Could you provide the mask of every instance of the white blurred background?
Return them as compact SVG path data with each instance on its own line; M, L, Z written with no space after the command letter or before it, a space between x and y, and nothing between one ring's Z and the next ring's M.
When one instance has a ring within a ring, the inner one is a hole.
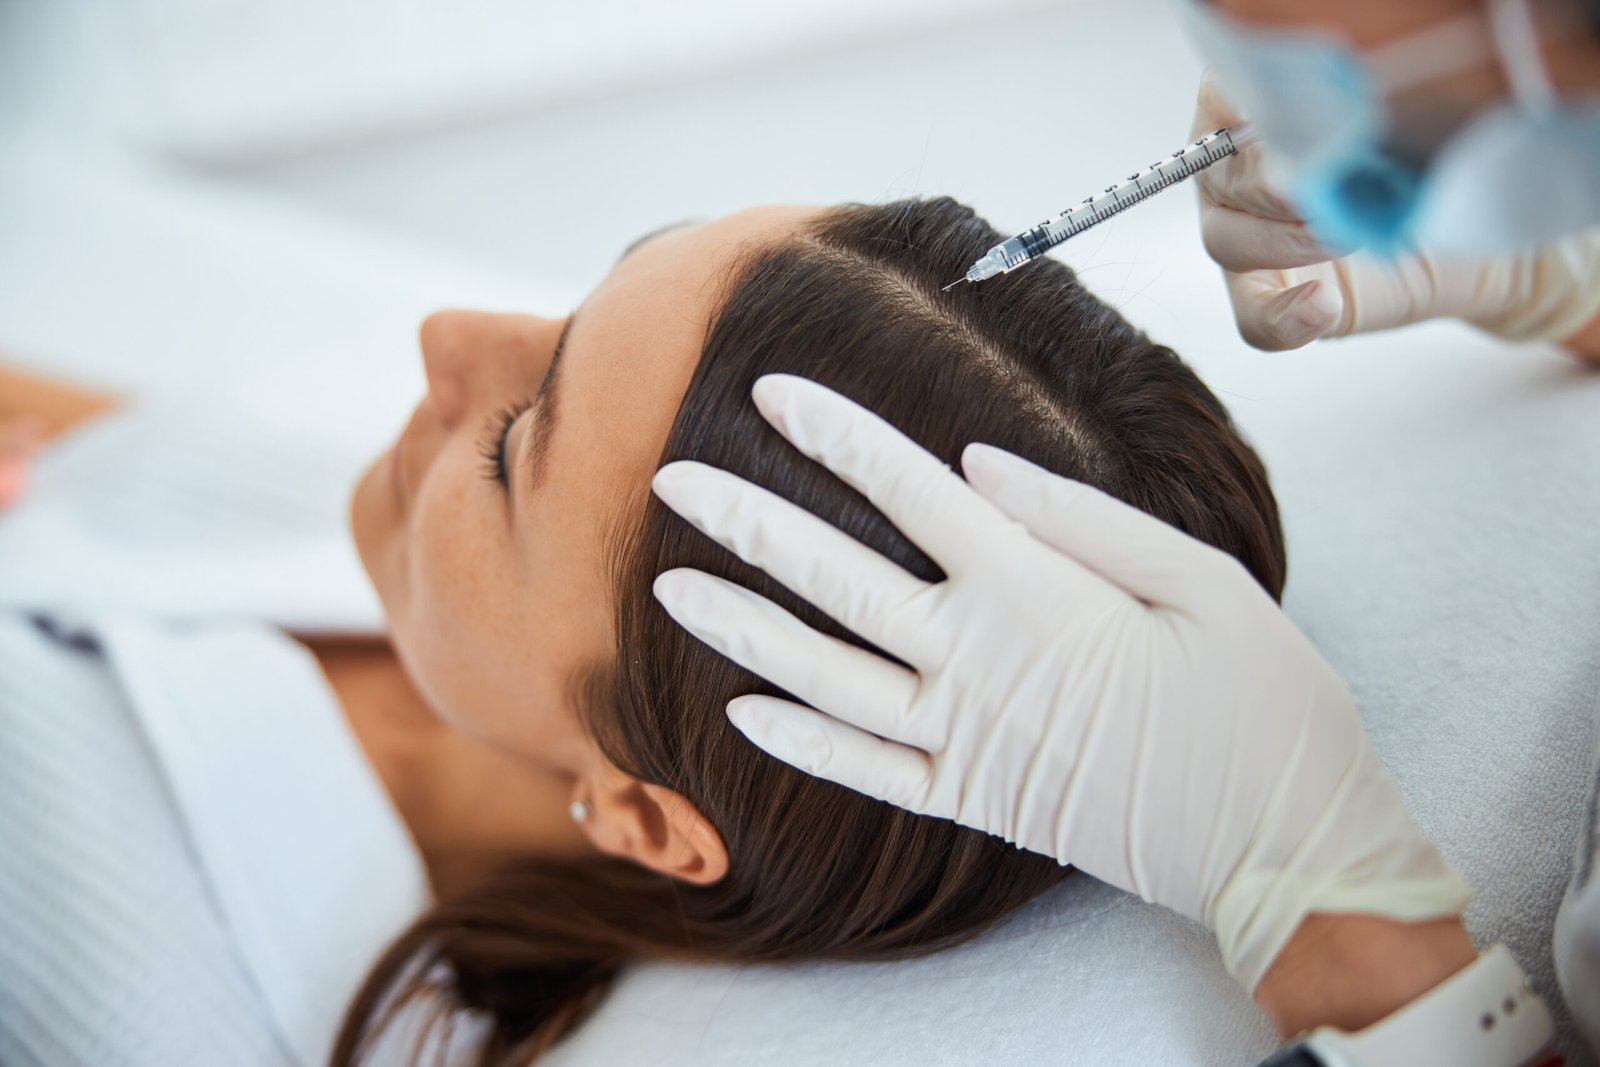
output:
M1116 5L1034 0L681 0L597 0L578 5L510 0L329 0L264 3L227 0L0 0L0 120L12 144L44 138L88 143L237 189L271 194L377 231L529 276L558 304L581 295L631 237L666 222L772 201L876 200L915 193L951 193L971 203L1003 229L1023 228L1185 141L1198 65L1175 28L1167 0L1124 0ZM1125 298L1150 282L1127 272L1161 261L1167 239L1192 247L1195 227L1187 190L1141 212L1143 225L1088 236L1067 258L1098 271L1105 297Z

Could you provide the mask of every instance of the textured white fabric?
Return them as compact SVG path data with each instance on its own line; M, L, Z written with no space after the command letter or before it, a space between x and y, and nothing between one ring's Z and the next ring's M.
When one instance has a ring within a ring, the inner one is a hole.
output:
M1591 1048L1600 1051L1600 719L1598 719L1589 779L1589 794L1574 854L1572 878L1557 914L1555 925L1554 962L1562 990L1572 1008L1576 1025Z
M20 614L0 614L0 879L0 1061L11 1067L118 1067L218 1063L288 1067L298 1062L263 1008L255 979L233 942L159 764L114 677L94 654L54 641Z
M344 1010L378 954L431 900L421 858L308 651L264 623L207 622L192 626L151 624L142 619L118 618L92 624L140 719L235 942L298 1063L324 1063Z
M132 617L73 625L7 611L0 623L0 856L0 1061L9 1065L285 1063L312 1066L325 1062L342 1010L378 952L427 902L427 886L419 858L307 653L276 630L260 624L157 625Z
M323 465L302 441L275 439L242 419L136 407L83 431L41 459L33 494L0 521L0 855L0 1063L48 1065L286 1063L313 1067L326 1061L343 1011L378 954L427 905L430 893L420 856L310 653L265 619L328 629L359 629L372 600L337 528L322 528L316 474Z

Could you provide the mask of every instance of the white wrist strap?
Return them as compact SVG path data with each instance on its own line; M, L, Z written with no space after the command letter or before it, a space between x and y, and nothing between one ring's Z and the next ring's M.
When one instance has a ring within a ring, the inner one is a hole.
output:
M1414 1001L1367 1028L1351 1034L1323 1026L1302 1040L1301 1047L1315 1053L1328 1067L1511 1067L1529 1062L1549 1040L1554 1032L1549 1012L1506 947L1498 943L1481 953L1476 961Z

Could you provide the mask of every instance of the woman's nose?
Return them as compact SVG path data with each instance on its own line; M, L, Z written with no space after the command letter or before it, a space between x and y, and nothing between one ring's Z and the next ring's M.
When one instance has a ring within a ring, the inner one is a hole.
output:
M420 341L431 404L447 428L485 407L506 404L510 393L525 393L536 385L549 359L560 322L528 315L452 310L437 311L426 317L420 328Z

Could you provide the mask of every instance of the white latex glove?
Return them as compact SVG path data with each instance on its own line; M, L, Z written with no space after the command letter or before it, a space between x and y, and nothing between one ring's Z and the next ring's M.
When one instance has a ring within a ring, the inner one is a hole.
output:
M1222 267L1241 336L1251 345L1266 350L1295 349L1317 339L1400 326L1432 318L1457 317L1513 342L1566 339L1600 314L1600 232L1580 234L1549 246L1490 258L1443 258L1421 251L1386 260L1358 252L1341 258L1318 243L1288 200L1275 191L1268 176L1270 147L1257 142L1197 175L1203 240L1208 253ZM1192 137L1241 122L1209 72L1201 81Z
M654 491L674 511L911 669L816 632L749 590L690 569L660 574L655 595L674 618L712 647L820 710L754 694L730 702L728 716L755 744L803 770L904 807L990 832L1204 922L1216 933L1229 971L1250 991L1307 913L1360 911L1413 920L1459 913L1470 891L1417 829L1366 737L1351 697L1337 675L1236 560L1117 500L989 446L971 444L962 456L967 482L881 419L815 382L769 374L753 390L759 410L792 444L858 489L948 574L940 584L923 582L812 515L724 471L687 461L660 469Z

